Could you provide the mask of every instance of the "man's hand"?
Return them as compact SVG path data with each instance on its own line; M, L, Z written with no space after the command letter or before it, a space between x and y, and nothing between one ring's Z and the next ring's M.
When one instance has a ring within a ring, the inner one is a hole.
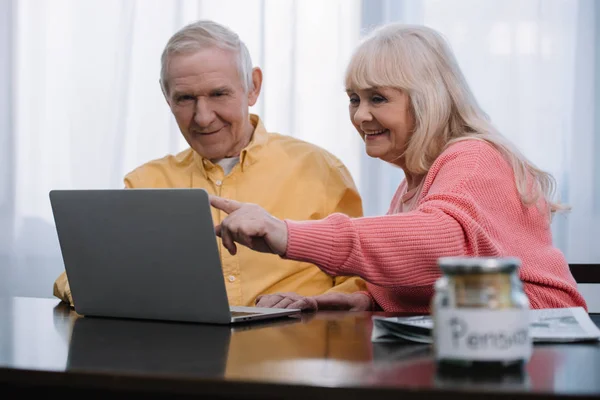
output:
M236 242L256 251L280 255L284 255L287 249L287 225L282 221L272 216L259 206L254 204L244 203L222 198L214 195L209 195L211 206L223 211L229 215L220 224L215 227L215 232L222 240L223 246L234 256L237 251Z
M372 306L370 296L360 292L350 293L331 293L315 296L306 297L293 293L280 293L258 296L255 303L257 307L299 309L306 311L331 310L358 311L366 311L371 310Z

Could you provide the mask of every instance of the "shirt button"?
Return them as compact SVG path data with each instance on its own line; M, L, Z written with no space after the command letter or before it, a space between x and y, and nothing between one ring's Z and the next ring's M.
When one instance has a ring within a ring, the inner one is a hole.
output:
M222 181L220 180L218 180L214 183L218 186L221 186L222 185Z
M228 279L230 282L234 282L236 280L235 276L231 275L228 277Z

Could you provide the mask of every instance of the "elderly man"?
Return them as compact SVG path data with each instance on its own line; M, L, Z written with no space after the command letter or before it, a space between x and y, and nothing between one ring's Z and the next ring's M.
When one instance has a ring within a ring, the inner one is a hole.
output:
M261 91L262 71L257 67L253 68L247 47L233 31L212 21L198 21L183 28L172 36L163 51L160 83L166 100L190 148L178 154L151 161L137 168L125 176L125 188L202 188L213 194L241 201L259 204L273 215L294 220L320 219L336 211L354 217L363 215L361 200L347 168L333 155L314 145L283 135L267 132L259 117L250 113L248 108L255 104ZM354 293L346 309L365 309L370 307L370 298L366 295L364 282L358 277L333 278L312 264L285 260L279 257L242 248L234 256L224 249L219 238L224 278L230 305L254 305L262 294L264 307L285 307L286 298L276 294L290 292L323 300L323 308L338 293ZM54 296L72 304L67 276L64 271L54 283ZM227 216L221 211L212 209L216 225Z

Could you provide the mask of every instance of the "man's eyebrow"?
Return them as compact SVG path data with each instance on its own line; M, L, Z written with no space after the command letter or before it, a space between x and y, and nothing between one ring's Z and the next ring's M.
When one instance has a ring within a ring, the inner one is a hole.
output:
M174 99L175 98L180 97L180 96L185 95L189 95L189 92L185 91L174 91L172 95Z
M232 90L227 86L222 86L211 90L210 93L225 92Z
M175 90L172 95L174 99L175 98L186 95L195 96L195 95L192 91L182 90ZM227 92L231 91L231 88L227 86L221 86L210 90L209 94L212 94L222 92Z

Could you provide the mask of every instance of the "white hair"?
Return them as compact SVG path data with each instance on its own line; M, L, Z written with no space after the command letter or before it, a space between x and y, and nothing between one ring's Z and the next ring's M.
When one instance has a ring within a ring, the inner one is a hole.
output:
M347 89L356 90L381 87L390 87L404 91L410 98L411 111L415 119L415 128L405 151L406 169L417 176L426 174L434 161L450 144L467 139L474 139L486 141L498 149L512 166L518 191L524 204L537 204L541 196L547 203L550 213L570 208L553 200L556 184L553 176L539 169L526 159L491 123L488 117L478 104L467 83L449 46L441 34L428 27L393 23L379 27L364 39L355 51L346 70L345 83Z
M243 87L246 92L253 89L252 72L252 63L249 51L244 43L235 32L224 26L213 21L207 20L199 20L183 27L172 36L167 43L163 51L161 58L161 67L160 80L163 91L167 94L169 93L168 70L170 57L175 54L191 54L207 48L216 47L224 50L228 50L232 51L236 54L239 73Z

